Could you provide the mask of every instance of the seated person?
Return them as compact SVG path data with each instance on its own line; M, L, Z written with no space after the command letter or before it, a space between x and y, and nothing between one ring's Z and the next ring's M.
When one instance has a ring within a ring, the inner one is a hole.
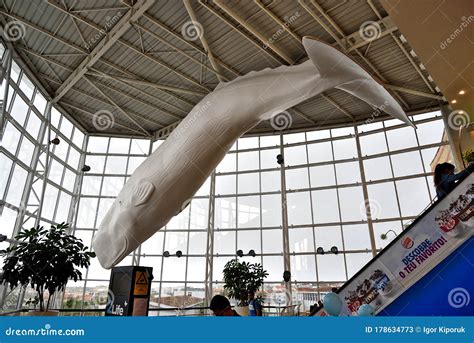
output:
M215 295L212 299L210 304L210 308L213 312L215 316L239 316L236 311L232 309L229 301L225 296L219 295Z

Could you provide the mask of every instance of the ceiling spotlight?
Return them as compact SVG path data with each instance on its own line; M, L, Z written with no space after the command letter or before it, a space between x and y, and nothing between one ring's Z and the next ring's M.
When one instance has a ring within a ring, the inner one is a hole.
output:
M330 251L334 254L336 254L337 256L338 252L338 248L336 246L332 246L334 247L331 247Z
M455 99L450 102L453 104L457 103L457 99L456 101Z
M464 95L465 93L465 91L463 90L461 90L457 93L460 95Z
M325 252L323 248L322 247L318 247L316 251L317 255L318 254L324 255Z
M163 254L164 257L169 257L170 255L169 251L164 251Z
M277 159L277 163L281 165L284 163L284 159L282 155L280 154L279 153L276 157Z
M84 165L81 169L82 172L89 172L91 169L91 167L87 165Z
M249 251L248 255L252 257L255 257L256 255L255 249L254 251L253 249Z
M243 257L243 255L244 255L242 250L240 248L236 253L238 257Z
M176 253L176 255L178 258L182 257L183 254L182 251L178 250Z
M57 138L52 139L50 142L51 144L56 145L60 144L60 139L56 137Z

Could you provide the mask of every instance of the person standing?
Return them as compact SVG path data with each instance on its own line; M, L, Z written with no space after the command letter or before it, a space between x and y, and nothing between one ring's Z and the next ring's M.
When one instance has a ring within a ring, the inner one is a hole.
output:
M262 307L260 303L256 298L255 300L255 292L253 291L248 291L249 311L249 316L262 316Z

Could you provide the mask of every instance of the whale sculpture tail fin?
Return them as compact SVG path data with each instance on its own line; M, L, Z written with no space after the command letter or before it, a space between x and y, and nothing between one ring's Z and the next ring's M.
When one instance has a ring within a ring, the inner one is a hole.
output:
M362 67L345 54L323 42L311 37L307 36L303 38L303 44L306 51L313 64L320 74L323 79L331 80L330 84L337 84L333 87L342 90L366 102L379 111L382 111L412 126L414 126L408 118L406 114L399 104L385 88L378 82Z

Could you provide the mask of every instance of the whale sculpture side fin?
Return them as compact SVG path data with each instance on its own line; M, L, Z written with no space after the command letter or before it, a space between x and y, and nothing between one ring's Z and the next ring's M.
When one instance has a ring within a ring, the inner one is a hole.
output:
M147 202L153 193L155 189L154 185L151 183L147 181L143 181L141 182L140 182L134 187L132 195L132 203L134 206L138 206Z

